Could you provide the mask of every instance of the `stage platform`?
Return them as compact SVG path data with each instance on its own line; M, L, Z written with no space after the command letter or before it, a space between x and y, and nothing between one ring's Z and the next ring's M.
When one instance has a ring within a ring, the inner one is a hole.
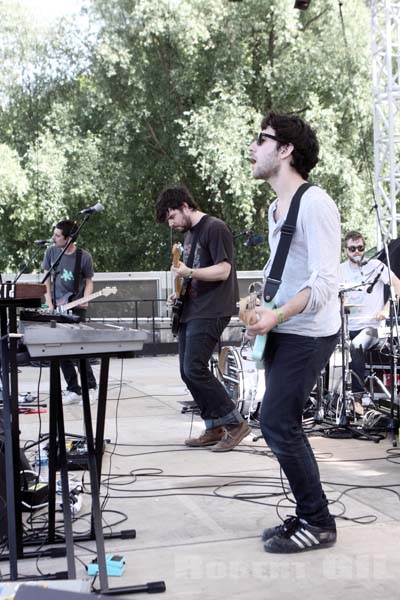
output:
M167 600L296 600L303 598L310 600L372 600L397 598L399 594L398 567L400 563L400 453L388 438L378 443L353 439L334 439L318 436L310 438L318 460L325 489L337 519L338 541L334 548L295 555L273 555L265 553L259 537L262 529L279 523L278 512L283 518L294 512L289 499L285 497L278 466L262 439L254 443L250 435L232 452L216 454L207 449L189 449L183 445L184 439L202 430L199 417L181 413L181 402L190 399L179 377L176 355L111 361L105 436L111 441L106 446L102 471L105 532L136 529L136 539L106 541L106 552L123 555L127 567L122 577L110 577L110 587L136 585L164 579L167 590L158 596ZM20 367L20 393L37 396L40 378L39 401L47 403L49 368ZM18 570L25 575L53 572L66 570L65 558L18 561ZM43 433L47 433L48 413L21 415L21 438L24 443L35 438L40 426ZM82 435L82 406L76 404L65 407L66 432ZM82 509L74 526L76 532L88 530L89 496L84 496ZM76 547L76 554L85 565L94 559L94 542L85 542ZM88 579L84 566L77 562L78 577ZM4 575L9 568L3 561L0 568Z

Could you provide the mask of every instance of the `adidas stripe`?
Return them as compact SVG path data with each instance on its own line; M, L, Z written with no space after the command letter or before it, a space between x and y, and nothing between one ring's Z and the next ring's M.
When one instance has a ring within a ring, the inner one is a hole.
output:
M290 538L298 547L303 549L307 547L311 547L320 544L319 540L310 532L306 529L302 528L291 536Z

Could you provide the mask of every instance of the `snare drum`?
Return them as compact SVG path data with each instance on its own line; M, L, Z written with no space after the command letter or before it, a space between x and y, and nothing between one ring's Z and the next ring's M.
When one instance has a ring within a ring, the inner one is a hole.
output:
M255 362L241 355L240 349L230 346L224 346L221 351L218 366L218 378L222 382L230 397L235 403L239 411L245 418L256 415L261 404L264 393L264 371L257 368Z

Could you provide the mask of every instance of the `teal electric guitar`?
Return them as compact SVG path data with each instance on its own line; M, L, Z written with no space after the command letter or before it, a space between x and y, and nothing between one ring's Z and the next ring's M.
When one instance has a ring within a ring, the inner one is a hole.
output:
M275 307L273 302L266 302L263 297L263 285L259 282L252 282L249 287L249 296L240 302L240 319L247 325L251 325L256 323L256 314L254 310L256 306L260 306L272 309ZM256 363L257 368L262 369L264 368L263 360L267 338L267 334L262 335L257 335L252 348L252 358Z

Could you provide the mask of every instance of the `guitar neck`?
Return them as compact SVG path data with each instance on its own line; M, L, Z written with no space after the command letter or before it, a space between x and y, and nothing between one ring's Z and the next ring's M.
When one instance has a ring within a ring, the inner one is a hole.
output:
M83 297L71 302L61 306L63 311L69 310L75 307L88 302L102 295L103 291L102 290L93 293L87 297Z
M172 264L174 268L178 268L179 266L181 252L181 248L180 244L174 244L172 254ZM182 291L182 280L180 276L175 274L173 275L174 279L174 289L175 295L178 299Z

